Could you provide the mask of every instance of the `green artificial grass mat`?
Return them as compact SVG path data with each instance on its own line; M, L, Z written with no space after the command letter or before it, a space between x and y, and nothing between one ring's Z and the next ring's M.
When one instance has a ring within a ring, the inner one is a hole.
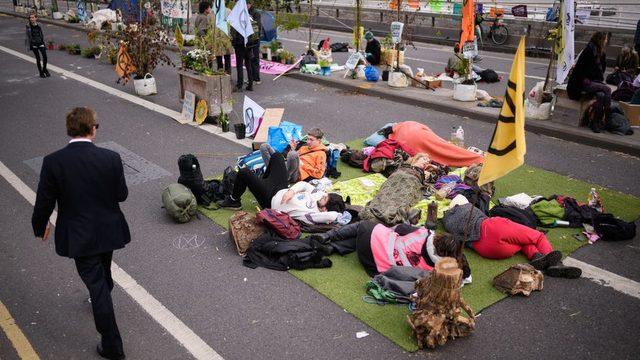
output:
M309 269L302 271L290 270L291 274L310 286L381 334L408 351L416 351L418 347L405 318L409 311L406 305L378 305L366 303L361 299L366 295L364 285L369 279L357 258L356 253L345 256L334 255L330 257L333 263L332 268L320 269ZM640 217L640 198L604 188L544 170L524 165L497 181L495 199L523 192L532 195L548 196L554 194L571 196L580 201L585 201L592 186L599 191L606 210L628 221L634 220ZM491 285L492 279L511 265L527 261L525 257L519 254L509 259L499 260L483 259L470 249L464 249L472 271L473 283L465 286L462 291L462 296L476 313L506 297ZM566 256L586 244L586 241L577 241L573 236L581 231L576 228L552 228L547 235L555 250L560 250ZM224 228L228 228L228 219L235 211L223 210L209 210L199 207L202 213ZM338 180L345 180L365 175L362 171L348 166L340 161L338 169L342 174ZM256 212L257 202L248 191L242 199L243 209L252 212ZM346 144L354 148L360 148L363 140L359 139Z

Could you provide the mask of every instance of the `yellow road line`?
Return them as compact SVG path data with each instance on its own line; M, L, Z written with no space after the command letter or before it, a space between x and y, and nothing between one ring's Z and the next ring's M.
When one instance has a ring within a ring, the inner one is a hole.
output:
M23 360L39 360L39 357L31 345L29 341L15 322L5 305L0 300L0 326L16 350L19 357Z

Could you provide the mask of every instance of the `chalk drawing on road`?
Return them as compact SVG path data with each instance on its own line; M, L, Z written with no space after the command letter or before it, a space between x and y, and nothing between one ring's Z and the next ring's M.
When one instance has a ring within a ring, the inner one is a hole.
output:
M135 185L173 175L170 172L155 164L145 159L139 155L112 141L96 144L96 145L119 153L122 159L125 177L128 185ZM43 156L22 161L39 175L42 166Z
M189 250L198 248L204 244L206 239L202 236L198 236L197 234L181 234L173 240L172 244L175 248L183 250Z

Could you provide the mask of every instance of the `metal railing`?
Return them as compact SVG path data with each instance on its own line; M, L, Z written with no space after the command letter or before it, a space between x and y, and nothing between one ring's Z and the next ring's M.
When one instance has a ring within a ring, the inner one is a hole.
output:
M640 8L637 0L599 0L595 1L585 0L577 0L576 16L584 25L607 27L618 27L628 29L635 29L640 16ZM488 13L491 7L496 7L505 10L505 18L519 19L511 15L511 8L518 5L527 5L527 20L545 21L548 9L560 2L556 0L515 1L501 0L491 0L489 1L476 1L477 4L482 4L484 11ZM426 13L447 14L454 14L454 9L461 5L462 0L456 0L452 1L442 0L437 7L425 0L420 0L418 9L409 7L408 0L402 0L403 9L407 11ZM389 9L391 1L373 0L362 0L364 9ZM355 0L314 0L314 5L343 6L355 6Z

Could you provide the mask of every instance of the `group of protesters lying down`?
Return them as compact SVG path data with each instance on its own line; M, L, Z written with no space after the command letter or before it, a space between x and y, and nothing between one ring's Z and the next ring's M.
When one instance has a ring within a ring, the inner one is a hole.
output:
M322 184L327 162L323 132L316 128L309 130L303 143L292 142L285 153L276 152L266 143L259 148L266 168L260 176L246 167L238 170L232 193L218 203L219 207L240 210L242 206L240 199L248 189L253 195L261 209L274 209L311 228L317 226L324 231L312 234L304 241L321 250L324 255L355 252L366 272L372 276L385 271L394 266L408 266L430 271L441 257L455 257L463 270L465 283L472 282L471 270L462 250L466 246L488 260L508 258L520 252L526 256L532 266L550 276L576 278L581 274L580 269L561 265L562 254L554 249L543 232L504 217L488 216L488 204L494 191L493 185L478 187L477 174L483 163L483 156L444 141L424 125L416 122L401 122L387 129L385 139L372 151L391 154L383 166L371 158L369 171L386 172L388 176L374 196L363 206L351 206L340 193L326 191ZM453 198L442 218L442 228L420 226L421 211L413 208L422 200L443 188L450 191L445 197ZM451 168L467 168L466 176L451 175ZM390 144L392 148L389 152L382 148Z

